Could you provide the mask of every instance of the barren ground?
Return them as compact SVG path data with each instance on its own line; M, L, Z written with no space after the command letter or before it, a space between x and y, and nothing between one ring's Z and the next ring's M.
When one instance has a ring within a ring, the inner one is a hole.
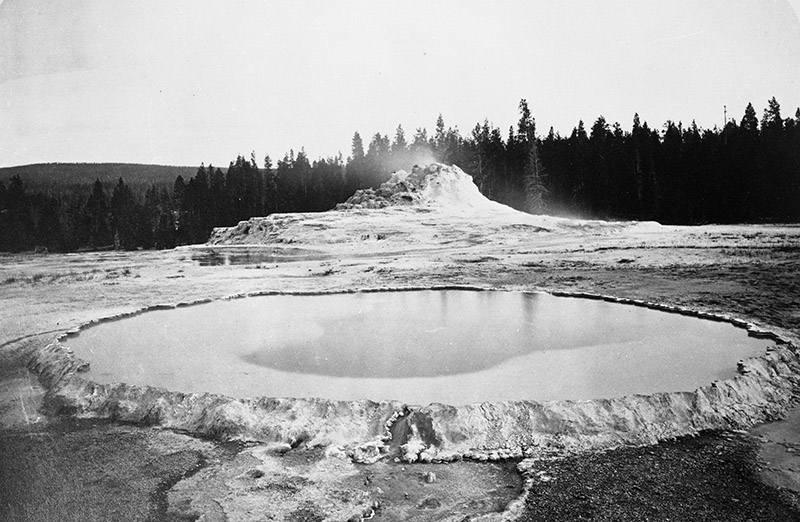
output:
M377 520L463 520L511 507L506 519L532 520L800 520L800 411L790 411L785 420L764 424L747 431L712 431L655 445L535 460L492 463L461 461L445 464L404 464L387 461L364 466L312 447L278 448L255 443L228 443L147 426L57 416L46 408L43 389L27 366L30 356L64 332L92 320L155 305L270 291L325 291L437 285L473 285L485 288L584 292L672 305L744 319L797 341L800 328L800 226L734 226L676 227L605 225L568 226L559 222L475 222L467 215L444 217L417 212L400 221L380 210L372 222L356 211L343 221L333 214L296 216L282 226L283 242L266 247L184 248L166 252L92 253L61 255L5 255L0 258L0 520L356 520L373 516ZM515 502L525 480L528 493Z

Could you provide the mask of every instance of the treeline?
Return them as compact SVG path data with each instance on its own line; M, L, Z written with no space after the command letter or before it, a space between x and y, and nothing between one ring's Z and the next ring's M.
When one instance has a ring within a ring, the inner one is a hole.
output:
M83 185L53 183L45 189L31 190L18 173L5 183L0 182L0 251L24 251L40 249L65 252L80 250L170 248L180 245L205 242L214 226L231 226L250 217L281 212L326 211L344 200L357 189L365 186L347 182L345 163L341 156L310 161L304 151L289 151L274 167L268 155L264 160L263 167L259 167L254 155L248 160L240 156L225 169L201 165L188 180L179 174L171 184L152 183L148 186L136 180L129 185L121 177L113 185L97 179L93 184ZM372 183L374 178L361 172L358 183ZM359 171L354 165L350 172Z
M550 198L555 209L601 218L651 220L667 224L737 223L746 222L800 222L800 108L792 118L782 119L779 103L772 97L759 122L752 104L748 104L740 121L729 120L723 129L701 130L693 121L688 127L668 121L661 131L651 129L635 115L631 132L624 132L618 124L610 125L600 116L587 133L581 124L566 138L550 132L541 142L542 161L549 173Z
M536 129L524 99L520 104L520 123L509 129L505 139L501 130L486 122L476 125L469 136L463 138L456 129L444 130L440 120L432 145L435 154L446 163L455 163L471 174L475 182L487 197L521 210L604 219L656 220L666 224L684 224L800 221L800 108L792 118L782 118L779 103L772 97L759 121L752 104L748 104L740 121L732 119L721 129L701 129L693 121L688 127L668 120L661 130L653 129L634 115L632 129L626 132L618 123L610 124L601 115L587 131L582 120L567 137L551 131L531 141L528 136Z
M249 217L280 212L324 211L334 207L360 188L375 187L387 179L394 170L432 161L456 164L469 173L485 196L523 211L598 218L652 220L675 224L751 222L800 222L800 109L793 118L782 118L779 103L773 97L759 120L751 103L740 121L729 120L722 129L702 129L668 121L660 131L634 117L630 132L599 117L587 132L582 120L567 137L551 131L545 136L537 135L534 119L525 100L519 102L520 120L505 133L485 121L463 137L457 128L446 127L440 114L432 135L420 127L409 140L399 125L393 138L376 132L365 146L359 132L354 134L348 159L338 156L310 161L304 149L289 152L274 165L268 155L259 166L254 153L247 159L240 156L225 169L202 165L190 176L178 175L174 183L156 182L145 185L139 179L103 182L99 175L93 185L60 184L56 179L45 187L31 188L18 174L0 185L0 251L22 251L43 248L50 250L165 248L205 241L214 226L231 226Z
M110 191L99 179L92 185L70 186L60 189L53 187L45 191L29 191L19 175L15 175L7 184L0 184L0 251L23 251L45 249L51 251L69 252L82 249L141 248L170 248L178 243L172 212L172 197L166 186L152 185L145 190L135 190L121 181Z

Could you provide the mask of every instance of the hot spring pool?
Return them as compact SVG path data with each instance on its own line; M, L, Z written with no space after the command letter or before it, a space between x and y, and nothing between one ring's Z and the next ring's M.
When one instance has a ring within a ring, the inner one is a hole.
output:
M716 380L734 376L737 360L762 354L770 342L749 337L746 331L731 324L597 300L518 292L449 290L308 295L274 295L236 299L154 311L94 325L63 342L92 365L86 378L101 383L124 382L186 392L209 392L238 397L320 397L337 400L392 399L422 405L434 402L457 405L489 401L579 399L602 398L667 391L690 391Z

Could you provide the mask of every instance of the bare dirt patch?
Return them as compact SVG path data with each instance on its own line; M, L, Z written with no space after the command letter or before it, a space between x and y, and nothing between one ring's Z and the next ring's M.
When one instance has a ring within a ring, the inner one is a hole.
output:
M11 521L67 520L71 521L104 520L127 521L165 520L166 508L165 489L195 471L216 451L213 445L187 436L165 431L157 431L93 420L60 419L39 430L0 434L0 519Z

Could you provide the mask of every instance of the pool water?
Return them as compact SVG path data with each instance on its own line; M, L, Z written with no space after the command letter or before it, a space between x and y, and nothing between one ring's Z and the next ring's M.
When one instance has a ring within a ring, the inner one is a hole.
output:
M320 397L339 400L392 399L414 404L442 403L456 405L487 401L580 399L601 398L666 391L692 391L715 380L733 377L738 360L763 353L770 342L749 337L746 331L731 324L597 300L553 296L542 293L454 290L434 290L310 295L273 295L221 301L149 312L89 327L64 343L92 365L87 378L101 383L120 382L156 386L183 392L210 392L239 397Z

